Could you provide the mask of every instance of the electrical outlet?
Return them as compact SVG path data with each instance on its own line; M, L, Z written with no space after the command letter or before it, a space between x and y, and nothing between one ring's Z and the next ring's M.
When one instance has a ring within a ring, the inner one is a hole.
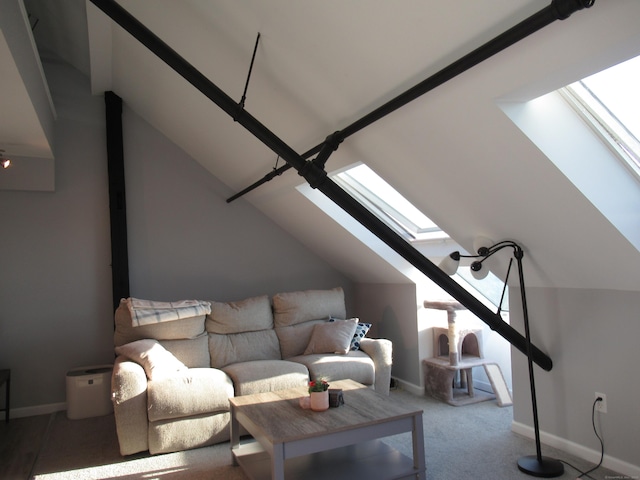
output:
M607 400L606 395L602 393L597 392L596 391L595 396L596 399L601 398L601 400L596 402L596 406L595 407L596 411L600 412L601 413L607 413Z

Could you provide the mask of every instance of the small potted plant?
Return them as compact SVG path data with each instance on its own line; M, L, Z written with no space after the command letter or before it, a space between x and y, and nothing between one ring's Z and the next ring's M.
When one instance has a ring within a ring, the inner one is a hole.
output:
M323 411L329 409L329 397L328 392L329 384L326 379L320 378L320 379L309 381L308 389L310 396L310 408L315 411Z

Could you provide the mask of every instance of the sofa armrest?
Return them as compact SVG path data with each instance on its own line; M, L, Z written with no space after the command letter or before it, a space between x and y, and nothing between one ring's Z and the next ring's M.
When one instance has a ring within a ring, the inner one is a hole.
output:
M147 378L143 368L138 364L128 360L122 356L118 356L115 360L111 383L112 399L114 407L114 414L121 456L148 450L147 386Z
M385 339L374 339L366 337L360 340L360 349L372 358L375 368L375 391L385 395L389 395L391 377L392 359L392 341Z

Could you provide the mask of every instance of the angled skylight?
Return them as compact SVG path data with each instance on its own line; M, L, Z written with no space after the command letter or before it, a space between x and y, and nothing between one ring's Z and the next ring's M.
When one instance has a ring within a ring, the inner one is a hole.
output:
M640 250L640 230L638 226L638 213L640 209L640 150L638 143L640 110L640 57L636 56L624 62L594 74L570 85L532 99L517 100L518 94L496 99L497 104L504 112L557 168L636 249Z
M596 132L615 152L619 158L623 159L632 172L640 179L640 70L640 56L626 61L583 79L565 87L559 91L570 104Z
M357 165L331 175L332 179L349 193L387 225L409 241L422 240L444 235L441 229L389 184L365 164L357 164Z
M361 162L343 169L330 173L330 178L343 188L378 218L408 241L413 243L415 248L428 258L439 258L461 248L451 240L447 234L367 165ZM401 273L416 283L424 282L424 275L405 261L383 242L321 193L304 182L296 189L365 245L396 268ZM501 280L491 274L481 282L471 276L468 266L461 266L454 278L464 288L486 305L498 306L504 284ZM508 310L508 300L504 299L502 311ZM432 242L426 240L438 240Z

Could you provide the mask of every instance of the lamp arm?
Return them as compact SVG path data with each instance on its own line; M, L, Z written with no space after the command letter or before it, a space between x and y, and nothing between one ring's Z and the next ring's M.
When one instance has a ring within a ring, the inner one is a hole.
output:
M480 258L480 260L476 260L471 264L471 268L473 271L477 271L481 270L483 262L490 257L504 248L511 247L514 251L514 257L521 259L524 254L522 249L519 245L512 241L506 240L497 243L489 247L479 247L477 255L467 256L473 258ZM507 277L508 279L508 272Z
M489 247L480 247L478 250L478 256L487 258L491 256L501 250L508 247L512 247L514 250L514 254L519 251L522 252L522 248L514 242L509 240L505 240L497 243Z

